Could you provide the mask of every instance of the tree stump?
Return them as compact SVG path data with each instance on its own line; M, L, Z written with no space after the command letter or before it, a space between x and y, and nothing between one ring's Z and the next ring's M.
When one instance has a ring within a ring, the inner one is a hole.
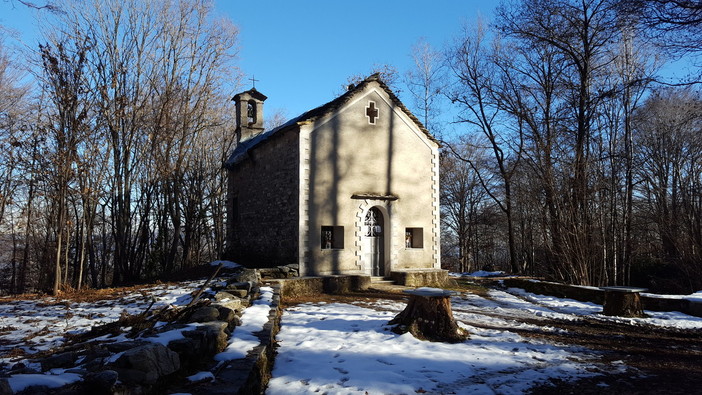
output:
M603 307L603 314L609 316L632 317L646 318L639 293L648 290L644 288L640 288L617 286L599 288L605 291L605 295Z
M405 309L388 323L395 326L393 332L400 334L409 332L418 339L424 340L455 343L463 341L468 338L468 333L457 325L452 313L450 298L455 292L434 288L424 288L403 291L411 296Z

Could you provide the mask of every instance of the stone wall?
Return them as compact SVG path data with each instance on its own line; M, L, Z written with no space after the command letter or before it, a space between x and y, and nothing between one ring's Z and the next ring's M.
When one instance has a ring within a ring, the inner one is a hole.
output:
M339 275L337 276L311 277L292 278L283 280L273 280L280 288L280 294L282 299L311 295L330 294L342 294L367 290L371 283L370 276L358 275Z
M504 286L524 289L529 292L545 295L555 296L561 298L568 298L580 301L600 304L604 304L604 291L594 287L579 286L527 279L519 278L508 278L502 280ZM695 316L702 317L702 303L687 299L661 296L652 297L652 296L641 295L641 300L644 310L657 311L676 311Z
M226 258L251 267L270 267L282 264L291 264L298 263L298 239L299 223L298 219L299 183L299 146L296 133L293 131L271 136L270 140L250 152L248 157L228 172L227 223L227 245Z

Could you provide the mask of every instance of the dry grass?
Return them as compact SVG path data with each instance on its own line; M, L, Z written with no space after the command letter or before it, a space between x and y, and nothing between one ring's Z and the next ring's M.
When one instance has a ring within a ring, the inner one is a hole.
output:
M79 290L71 288L65 288L56 296L40 293L23 294L0 297L0 303L7 303L30 300L37 300L47 298L54 298L55 301L44 304L44 306L66 305L67 306L71 303L93 303L105 300L112 300L117 299L137 293L141 293L146 298L153 287L161 285L174 285L177 283L170 283L154 282L156 283L121 287L94 289L86 288Z

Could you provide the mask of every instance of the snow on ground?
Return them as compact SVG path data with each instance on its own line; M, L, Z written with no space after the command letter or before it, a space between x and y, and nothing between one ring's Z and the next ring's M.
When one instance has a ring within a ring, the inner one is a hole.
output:
M650 318L624 318L603 316L601 305L534 294L515 287L503 290L489 290L485 296L463 293L452 298L454 316L471 335L467 341L457 344L435 343L417 340L409 334L397 335L390 331L387 323L407 305L404 301L382 300L352 304L303 304L286 309L277 339L279 347L272 378L268 390L268 394L311 393L316 392L381 394L426 392L433 393L522 393L532 386L554 378L569 380L595 375L604 368L598 365L598 353L579 347L548 343L541 339L520 337L516 330L559 332L566 329L533 324L538 321L561 320L575 322L586 319L620 322L629 325L648 325L687 329L702 329L702 319L677 312L646 312ZM93 326L117 320L124 311L130 314L142 313L155 297L154 310L170 304L185 305L192 299L190 293L201 285L200 281L173 285L160 285L126 294L117 299L78 303L52 298L18 301L0 298L0 356L0 365L10 366L22 361L30 368L38 369L38 364L25 360L36 353L58 347L64 343L66 333L86 332ZM273 290L263 286L262 297L243 313L241 326L235 329L226 350L215 358L221 362L242 357L259 342L254 334L262 329L268 317ZM15 391L40 381L50 387L58 387L79 379L76 374L57 369L50 374L38 375L31 374L15 375L8 381ZM163 333L148 340L164 343L182 336L182 329ZM206 371L190 377L194 381L211 380ZM701 300L700 292L684 298ZM11 358L13 354L27 354L21 358ZM627 366L617 365L615 369L625 370ZM108 340L120 341L119 335Z
M12 376L8 378L8 383L15 394L16 393L23 390L31 386L45 386L49 388L59 388L77 381L81 379L80 374L70 373L59 373L54 375L36 374L25 374Z
M336 304L305 304L287 309L284 313L281 330L277 337L279 348L272 379L269 384L267 394L313 393L317 392L341 394L389 394L426 392L433 393L522 393L536 383L544 381L550 377L573 378L594 375L589 370L594 355L578 348L548 344L534 340L528 340L508 331L487 330L462 324L471 334L471 339L459 344L438 343L417 340L410 334L398 335L390 331L387 324L399 311L381 311L354 305Z
M20 349L29 357L37 352L46 351L61 346L65 341L64 335L68 333L73 334L87 332L94 326L118 320L122 313L136 314L144 312L151 303L153 296L155 300L152 310L169 305L185 305L192 299L190 293L199 286L202 282L189 282L176 285L163 284L133 292L118 299L76 303L52 297L20 301L0 300L0 355L5 355L11 350ZM0 364L7 363L11 365L20 361L9 357L0 357Z
M52 298L45 298L32 301L0 302L0 321L2 325L0 336L0 354L20 347L28 354L23 358L31 358L33 354L60 346L65 342L65 333L78 333L89 331L92 326L118 320L123 311L132 314L142 313L151 303L152 295L155 300L152 310L168 305L186 305L193 297L189 294L201 285L202 281L184 283L177 285L163 285L143 289L114 300L103 300L93 303L73 303ZM261 287L261 296L251 306L245 310L241 318L242 325L235 329L226 350L215 357L220 361L227 361L245 357L250 350L261 343L254 333L261 331L269 316L273 294L272 287ZM45 374L16 374L8 377L8 382L15 393L33 385L44 385L50 388L57 388L81 379L81 375L67 372L63 369L55 369ZM144 340L166 345L171 341L184 337L183 332L198 326L200 324L189 324L181 328L159 333ZM19 362L40 371L39 363L7 356L0 359L0 364L11 366ZM212 372L200 372L187 378L194 382L214 380ZM95 340L114 342L127 340L123 334L118 336L106 335ZM123 353L117 353L110 357L111 362L117 360ZM165 323L157 323L157 327Z
M582 302L570 299L564 299L536 294L530 293L518 288L511 288L507 291L512 294L517 295L532 303L536 304L542 308L560 312L553 314L554 317L562 314L573 317L586 316L600 320L640 325L644 324L662 327L685 329L702 329L702 318L688 315L678 312L662 312L645 310L645 313L649 318L635 318L615 317L602 315L602 305L589 302ZM694 298L694 296L687 296L687 298ZM698 295L698 293L692 295Z
M664 313L645 311L651 318L635 319L603 316L602 305L533 294L520 289L511 288L506 290L490 290L486 297L467 293L452 298L453 313L461 326L470 332L470 339L458 344L437 343L417 340L409 334L399 335L391 332L387 323L406 306L403 302L381 300L363 305L335 303L306 303L286 309L282 319L281 330L276 338L279 348L267 394L309 394L318 392L340 394L453 393L482 393L518 394L550 379L572 380L597 375L601 372L626 371L627 367L622 364L603 366L598 364L599 353L581 347L548 343L542 339L522 337L510 329L558 332L564 329L525 323L517 319L578 321L584 318L615 321L635 325L645 324L679 328L702 328L702 319L675 312Z
M260 297L248 308L243 313L241 317L241 325L235 328L234 332L230 338L226 349L215 356L215 360L222 362L236 359L245 358L249 351L260 344L260 339L254 334L263 330L263 326L268 322L274 290L270 287L260 287Z

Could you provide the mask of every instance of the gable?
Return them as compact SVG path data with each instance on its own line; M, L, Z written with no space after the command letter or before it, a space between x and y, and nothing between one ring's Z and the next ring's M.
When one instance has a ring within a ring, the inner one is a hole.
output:
M407 143L426 145L429 149L438 148L439 143L391 92L380 83L369 83L363 89L358 91L341 106L337 109L322 116L313 121L308 121L303 123L312 125L311 133L323 129L333 130L338 128L353 133L360 133L370 137L376 134L399 133L411 133L415 138Z
M392 101L387 93L378 86L371 85L337 110L317 120L300 126L300 137L303 142L301 149L310 170L310 183L320 196L340 195L343 199L357 193L368 194L398 194L405 197L412 195L411 189L430 187L424 181L430 181L434 171L432 161L437 153L438 144L429 139L409 117Z
M415 133L422 134L424 139L439 145L439 143L424 126L409 110L380 78L377 73L370 76L354 87L335 99L323 105L304 113L297 117L293 118L282 125L237 145L235 149L225 163L224 167L231 167L246 159L249 152L258 146L265 143L272 137L278 134L298 130L299 126L312 123L317 125L321 125L331 120L341 111L357 103L372 92L376 93L383 103L398 115L407 126L411 125Z

